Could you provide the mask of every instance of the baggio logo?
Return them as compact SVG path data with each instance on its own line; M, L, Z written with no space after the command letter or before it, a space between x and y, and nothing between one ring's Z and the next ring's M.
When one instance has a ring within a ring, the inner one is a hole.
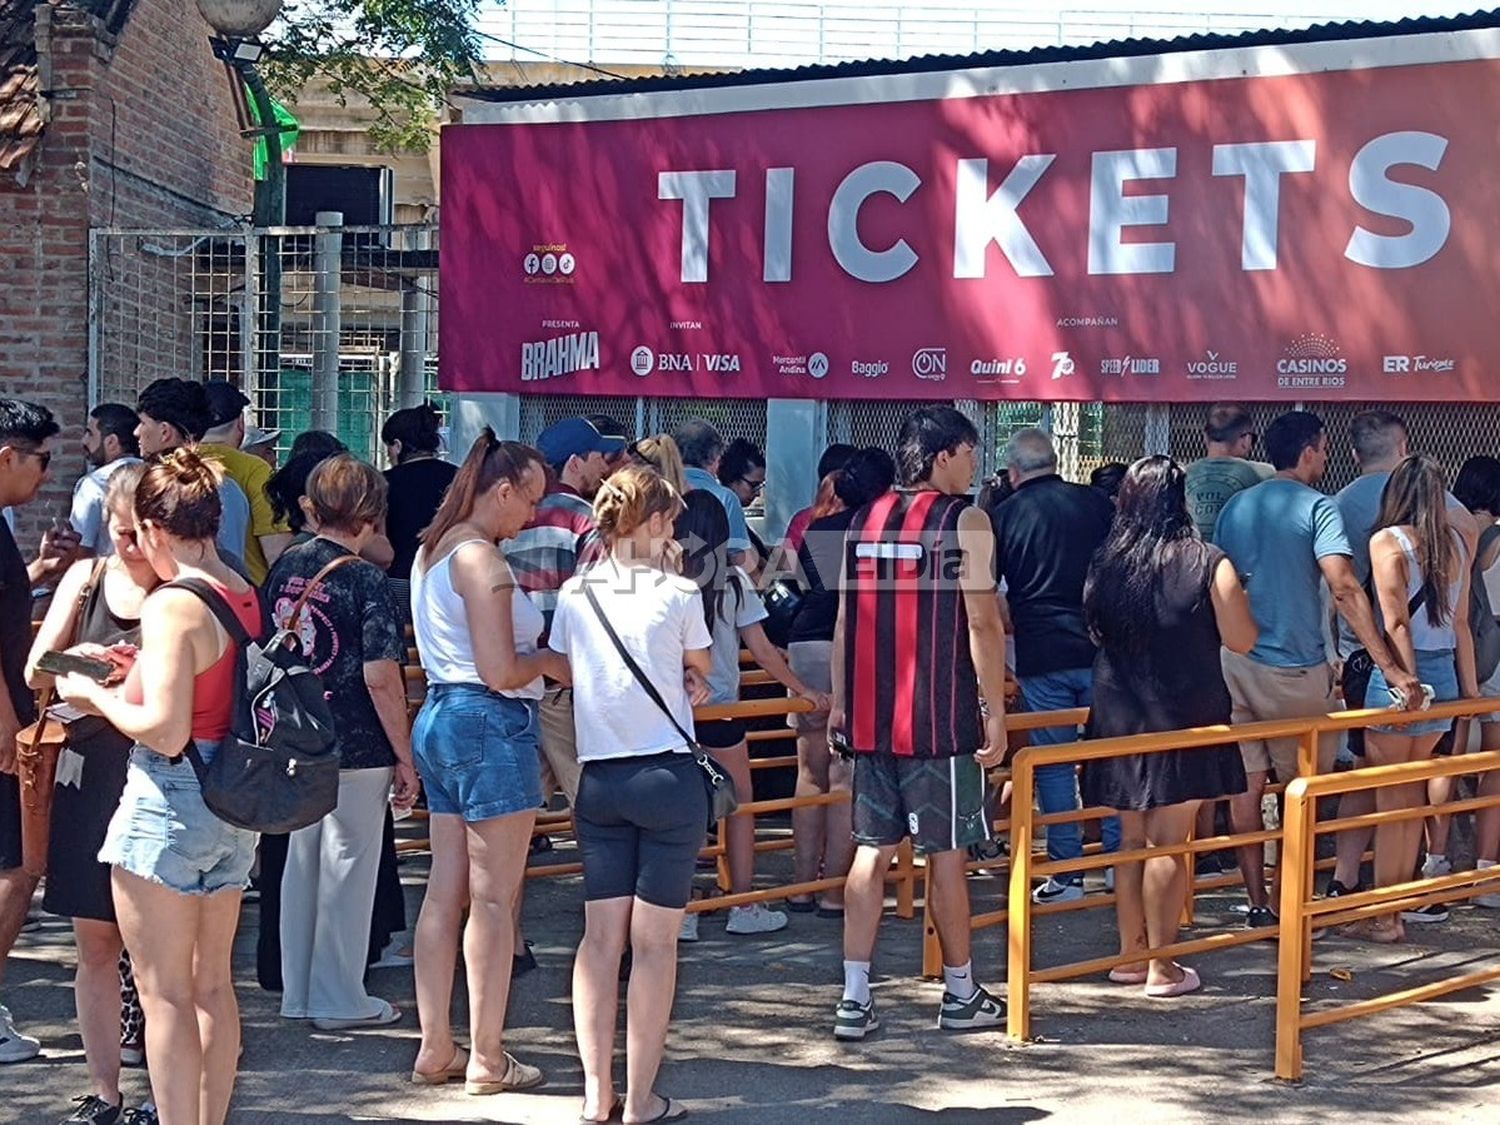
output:
M1331 337L1320 333L1305 333L1294 338L1285 348L1283 358L1277 361L1277 373L1284 375L1312 375L1343 374L1347 372L1347 359L1342 356L1340 347Z
M1383 357L1383 373L1388 374L1405 374L1415 372L1453 372L1456 368L1456 361L1451 358L1439 358L1420 355L1387 355Z
M636 376L643 377L648 376L655 369L655 352L650 348L643 345L635 348L631 354L631 369Z
M914 353L911 364L913 374L922 379L938 381L945 379L947 370L947 358L946 349L942 347L929 347L921 349Z
M865 361L853 360L851 364L851 374L873 379L889 373L889 364L884 361Z
M1058 351L1051 354L1052 369L1051 378L1057 380L1074 374L1077 366L1068 351Z
M599 333L595 332L579 332L542 341L521 343L521 377L524 382L553 379L584 370L598 370L600 365Z

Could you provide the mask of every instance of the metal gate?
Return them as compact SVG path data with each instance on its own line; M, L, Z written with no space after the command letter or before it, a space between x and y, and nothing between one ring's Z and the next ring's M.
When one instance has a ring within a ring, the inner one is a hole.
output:
M155 378L225 379L241 387L253 399L256 425L283 431L278 445L283 453L297 433L314 427L333 431L362 457L375 458L380 420L398 407L437 397L437 227L418 225L145 230L95 229L90 234L89 405L104 401L134 402L140 390Z

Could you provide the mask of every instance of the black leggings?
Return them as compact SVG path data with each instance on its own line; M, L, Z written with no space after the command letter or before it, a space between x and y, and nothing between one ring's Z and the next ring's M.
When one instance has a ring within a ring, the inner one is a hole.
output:
M633 896L645 902L669 909L682 909L688 902L698 854L706 836L709 807L704 775L690 754L665 753L648 756L590 761L583 764L575 807L575 829L582 860L586 900L600 900Z

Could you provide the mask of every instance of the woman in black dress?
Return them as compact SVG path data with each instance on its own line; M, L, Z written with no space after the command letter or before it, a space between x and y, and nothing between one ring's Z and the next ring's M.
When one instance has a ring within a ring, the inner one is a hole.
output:
M121 938L112 897L110 868L96 859L123 791L132 740L97 718L85 718L60 756L53 799L47 875L42 905L49 912L73 919L78 959L74 998L92 1089L82 1100L77 1115L121 1106ZM85 559L75 563L62 579L29 656L28 681L34 689L44 687L53 678L34 666L44 651L73 648L98 656L111 646L135 646L140 642L140 607L159 580L136 542L132 501L144 467L130 464L111 474L106 499L108 530L115 553L106 560Z
M1198 538L1185 501L1185 473L1171 458L1152 455L1132 465L1120 487L1113 530L1094 557L1084 592L1085 617L1099 649L1093 668L1094 695L1087 737L1102 738L1229 723L1232 702L1220 669L1220 645L1243 654L1256 642L1257 630L1236 571L1222 551ZM1236 743L1094 761L1083 765L1083 804L1118 809L1123 833L1122 850L1181 843L1188 838L1199 802L1245 791L1247 781ZM1117 914L1122 953L1142 952L1175 943L1185 897L1188 866L1176 855L1116 867ZM1147 996L1170 997L1193 991L1201 984L1195 971L1166 958L1143 958L1109 973L1116 983L1144 984Z

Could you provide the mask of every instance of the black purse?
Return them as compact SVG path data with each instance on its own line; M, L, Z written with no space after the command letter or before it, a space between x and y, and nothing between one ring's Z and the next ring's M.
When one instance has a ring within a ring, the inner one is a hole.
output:
M614 629L592 589L586 581L583 586L585 595L597 617L625 664L647 695L684 740L703 776L710 803L709 828L719 821L734 815L739 806L732 781L724 771L683 728L656 688L632 656Z

